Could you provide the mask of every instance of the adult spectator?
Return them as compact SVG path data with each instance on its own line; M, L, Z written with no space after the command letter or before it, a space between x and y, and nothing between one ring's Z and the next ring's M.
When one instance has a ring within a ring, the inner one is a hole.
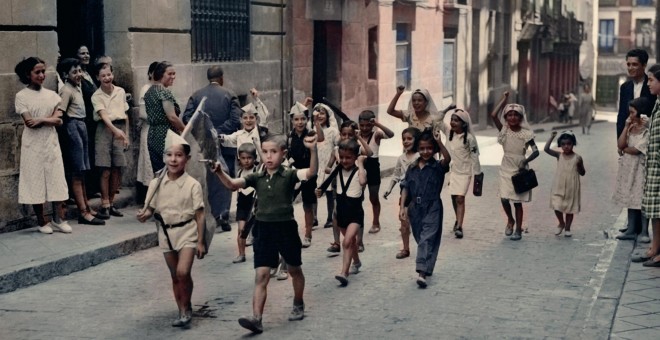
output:
M641 96L648 98L649 102L653 104L656 100L656 96L650 93L648 86L648 77L645 72L649 56L645 50L641 49L631 49L626 55L626 63L629 79L620 86L618 106L617 125L617 138L620 136L625 125L625 122L629 115L628 109L630 101Z
M145 107L147 115L147 120L149 124L147 143L152 170L155 172L161 169L165 166L163 158L167 130L170 129L179 134L184 130L185 126L179 118L180 108L173 94L168 88L172 86L176 76L175 70L171 62L163 61L156 66L153 73L153 80L157 83L149 88L144 96Z
M148 76L148 83L143 86L140 91L138 100L140 124L140 140L138 161L137 170L137 183L136 187L137 195L137 203L140 204L144 203L147 188L150 182L153 178L153 171L151 164L148 148L148 136L149 126L144 97L146 93L151 87L153 85L158 85L158 82L153 79L153 73L159 63L155 61L150 64L147 74Z
M203 110L209 115L214 127L218 133L228 135L238 130L240 126L241 109L237 96L230 90L223 87L224 82L223 69L218 65L210 67L207 71L207 77L209 84L193 93L188 102L182 118L185 124L189 121L203 97L207 97ZM211 207L211 211L218 225L225 231L231 230L228 219L231 200L231 192L225 188L214 173L208 171L206 177L208 192L208 200ZM226 147L221 147L222 155L228 167L231 177L235 177L235 170L236 148Z
M643 97L648 98L648 102L652 105L656 102L656 95L651 94L648 85L648 77L645 72L649 57L647 52L642 49L632 49L626 55L626 63L629 79L620 86L618 106L619 104L617 119L617 140L624 128L626 119L630 116L628 109L630 101L636 98ZM641 222L641 211L638 220L638 224L634 227L637 233L641 232L642 227ZM628 229L623 229L620 231L624 232Z
M88 135L88 154L91 167L90 171L87 171L85 176L86 188L87 193L90 197L100 192L100 174L94 165L95 163L95 145L94 141L97 124L94 120L94 110L91 98L97 88L95 81L91 72L93 73L93 68L90 62L91 58L89 49L85 45L81 45L76 52L76 56L80 62L81 70L81 89L86 112L85 123Z

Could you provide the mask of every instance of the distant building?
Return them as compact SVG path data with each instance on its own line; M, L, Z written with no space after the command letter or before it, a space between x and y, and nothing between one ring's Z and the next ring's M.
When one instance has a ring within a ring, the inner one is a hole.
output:
M596 98L597 104L613 107L617 106L619 86L627 79L627 72L625 64L625 55L631 48L644 48L651 55L648 65L654 64L657 51L655 51L656 0L599 0L598 15L598 53Z

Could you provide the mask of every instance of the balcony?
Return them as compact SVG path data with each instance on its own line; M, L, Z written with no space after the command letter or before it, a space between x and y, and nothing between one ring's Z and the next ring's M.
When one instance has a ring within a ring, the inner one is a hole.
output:
M634 0L634 6L647 7L655 7L656 3L656 0ZM602 2L604 0L601 0L601 4Z

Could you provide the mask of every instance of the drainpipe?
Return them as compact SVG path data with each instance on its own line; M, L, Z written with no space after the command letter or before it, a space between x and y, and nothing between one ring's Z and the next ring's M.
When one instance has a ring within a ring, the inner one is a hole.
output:
M281 33L280 59L280 105L282 133L286 133L285 124L285 113L284 95L283 97L284 91L284 42L285 38L284 29L284 0L280 0L280 35Z

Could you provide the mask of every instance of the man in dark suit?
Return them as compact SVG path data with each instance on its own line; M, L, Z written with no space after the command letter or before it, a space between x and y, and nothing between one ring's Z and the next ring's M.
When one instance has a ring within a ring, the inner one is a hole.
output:
M641 96L649 99L650 106L654 104L657 97L651 94L647 85L648 79L645 71L649 57L647 52L642 49L632 49L626 55L626 63L629 79L620 86L619 97L619 103L617 119L617 138L621 135L628 115L628 103L632 100Z
M632 49L626 55L626 63L629 79L620 86L619 97L619 103L617 119L617 140L623 131L625 122L629 115L628 105L630 101L639 97L645 97L649 99L649 113L656 100L656 96L651 94L648 87L648 78L645 72L649 57L647 52L642 49ZM629 211L629 216L628 229L633 222L636 235L642 231L642 217L641 210L635 210L632 217ZM622 236L623 234L616 238L625 239L634 239L635 235ZM625 232L628 228L620 230ZM619 151L620 156L623 153Z
M207 71L207 77L209 84L193 93L188 102L182 117L183 122L187 124L203 97L207 97L203 110L208 114L218 134L231 134L240 128L241 109L237 96L230 90L223 87L223 69L219 66L211 66ZM211 172L207 172L206 180L211 211L216 220L217 225L224 231L230 231L229 218L229 211L231 203L231 192L222 185L216 175ZM230 175L234 177L236 153L236 148L221 147L222 155L228 167Z

